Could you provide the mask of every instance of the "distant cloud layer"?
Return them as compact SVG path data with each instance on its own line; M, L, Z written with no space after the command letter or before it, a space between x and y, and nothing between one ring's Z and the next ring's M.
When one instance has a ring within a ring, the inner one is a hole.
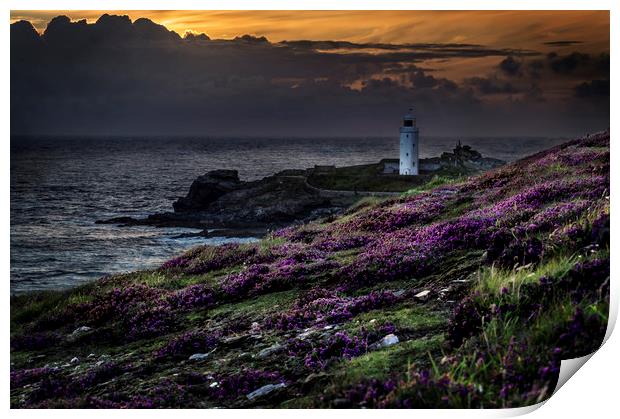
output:
M294 41L273 43L263 37L242 35L230 40L213 40L203 33L182 36L143 17L132 22L127 16L103 15L93 24L60 16L51 20L41 35L26 21L11 23L11 129L14 134L195 135L359 136L395 134L403 110L415 105L423 133L438 135L573 135L609 126L609 55L585 51L567 52L565 46L579 47L579 41L557 41L562 53L542 53L538 51L454 43L359 43L339 41ZM468 69L473 62L489 63L473 76Z

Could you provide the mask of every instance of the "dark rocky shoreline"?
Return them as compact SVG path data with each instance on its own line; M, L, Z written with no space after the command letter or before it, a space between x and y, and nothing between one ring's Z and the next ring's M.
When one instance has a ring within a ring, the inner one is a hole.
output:
M236 170L215 170L198 177L192 184L188 194L173 203L174 212L153 214L145 218L119 217L96 222L102 224L116 224L122 226L147 225L159 227L183 227L203 229L202 236L236 236L263 236L267 231L295 223L306 221L339 213L355 201L352 197L326 198L306 183L306 177L285 171L256 181L246 182L240 181Z
M385 196L396 195L416 187L422 187L436 177L455 178L478 173L506 164L500 160L484 157L476 151L459 143L451 153L446 152L439 157L420 160L421 172L419 176L401 176L391 172L394 161L387 159L375 164L345 167L319 166L304 170L285 170L256 181L241 181L236 170L222 169L210 171L194 180L187 195L176 200L173 204L174 212L156 213L142 219L124 216L95 221L99 224L113 224L121 226L148 225L158 227L182 227L203 229L200 233L190 234L208 237L261 237L269 231L293 224L300 223L337 215L364 196Z

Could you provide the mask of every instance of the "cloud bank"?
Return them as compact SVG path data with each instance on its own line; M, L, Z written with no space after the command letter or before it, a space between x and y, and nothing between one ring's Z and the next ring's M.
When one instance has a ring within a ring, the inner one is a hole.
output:
M298 137L395 135L404 109L415 106L423 133L433 135L575 135L609 126L609 55L581 51L544 54L537 51L453 43L439 44L417 43L390 44L308 40L273 43L263 37L241 35L232 40L210 39L205 33L182 36L145 18L132 21L126 16L103 15L93 24L60 16L51 20L41 35L26 20L11 24L11 130L12 134L176 135L294 136ZM474 77L458 77L475 59L490 63ZM562 46L579 46L578 41L562 41Z

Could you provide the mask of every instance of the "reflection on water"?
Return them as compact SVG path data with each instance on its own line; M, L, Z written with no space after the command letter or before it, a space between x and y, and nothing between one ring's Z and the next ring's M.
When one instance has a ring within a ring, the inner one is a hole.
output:
M385 157L398 157L398 138L321 139L133 138L35 138L13 137L11 141L11 292L68 287L112 273L155 267L163 261L192 246L206 243L219 244L232 239L178 237L193 230L144 227L119 228L115 226L94 224L94 220L122 216L145 216L152 212L170 211L173 199L185 195L193 178L210 170L222 168L238 169L243 180L257 179L287 168L305 168L320 164L349 165L375 162ZM531 138L525 139L514 138L482 139L460 139L488 156L509 160L513 160L562 142L558 139ZM454 147L457 138L422 138L420 146L420 157L436 156Z

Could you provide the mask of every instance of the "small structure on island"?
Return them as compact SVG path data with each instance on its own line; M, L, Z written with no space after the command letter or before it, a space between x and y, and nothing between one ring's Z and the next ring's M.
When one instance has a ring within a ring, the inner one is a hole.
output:
M419 175L419 154L418 150L419 132L416 124L416 120L411 107L403 119L403 124L400 130L400 154L399 175Z

